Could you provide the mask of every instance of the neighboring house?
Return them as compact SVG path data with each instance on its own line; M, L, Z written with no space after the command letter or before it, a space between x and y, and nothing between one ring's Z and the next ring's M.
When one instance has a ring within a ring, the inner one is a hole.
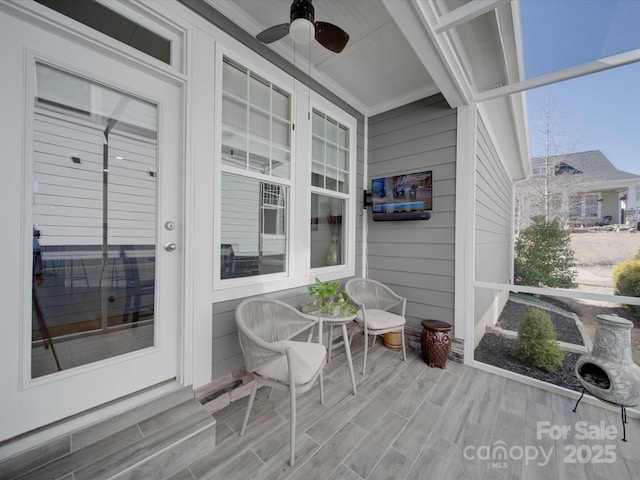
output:
M543 158L535 158L531 160L532 175L525 181L519 182L516 188L516 220L518 228L526 228L531 217L538 215L547 215L551 218L560 218L565 225L572 227L582 227L611 224L637 224L638 191L640 183L640 175L618 170L600 150L560 155Z

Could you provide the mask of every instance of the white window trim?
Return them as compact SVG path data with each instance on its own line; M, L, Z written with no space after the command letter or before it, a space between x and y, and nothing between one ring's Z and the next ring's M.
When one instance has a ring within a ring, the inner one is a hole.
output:
M348 276L353 276L355 272L356 198L356 132L357 124L355 119L316 93L311 91L311 97L309 113L316 109L349 129L349 170L348 193L329 190L319 187L311 186L311 167L312 145L310 140L306 146L306 156L309 160L306 175L306 182L310 189L303 192L306 198L306 213L310 217L310 207L311 193L335 197L346 201L345 218L342 224L347 226L344 239L346 250L342 252L343 264L341 265L320 267L311 269L309 265L309 255L307 254L305 263L307 270L307 275L315 278L316 276L322 280L331 280ZM309 220L305 225L306 245L310 244ZM313 121L307 120L308 134L303 138L311 140L312 136L311 127Z
M309 91L308 87L294 80L290 75L274 67L269 62L242 46L235 47L218 45L216 51L215 94L216 102L214 126L214 177L212 181L214 192L213 217L213 263L212 268L213 284L212 301L218 302L279 291L309 285L317 277L323 280L335 280L355 275L356 239L356 213L357 123L356 119L317 93ZM291 95L291 121L294 128L291 133L291 175L290 180L267 176L222 165L221 150L222 114L221 110L222 88L222 67L223 55L228 57L269 81ZM221 178L223 172L238 173L247 177L284 185L289 188L287 228L287 267L285 272L227 279L220 279L221 205ZM313 269L309 268L311 177L311 120L308 114L314 107L349 128L349 194L318 189L317 193L329 194L346 200L345 239L344 264Z
M186 29L169 18L174 14L158 1L152 8L141 3L133 3L116 2L105 0L96 0L106 7L141 25L162 37L170 41L171 64L167 64L90 27L70 19L64 15L36 2L19 2L13 1L3 6L10 9L14 9L45 22L47 30L53 31L55 29L68 33L88 43L97 50L131 58L139 65L143 65L154 70L178 75L180 79L184 80L186 57Z

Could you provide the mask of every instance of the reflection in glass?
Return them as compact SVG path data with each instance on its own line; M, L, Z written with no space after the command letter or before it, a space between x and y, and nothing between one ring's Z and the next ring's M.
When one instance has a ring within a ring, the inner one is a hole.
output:
M228 58L224 56L223 67L222 120L222 163L226 166L280 178L289 178L291 173L290 98L288 94L268 81Z
M336 192L348 193L348 185L349 167L348 163L349 153L349 129L314 108L312 120L312 164L311 185Z
M224 173L222 179L221 238L221 279L253 276L286 271L286 252L287 238L286 231L288 187L251 178Z
M157 108L154 104L38 62L36 66L36 95L34 104L33 215L32 359L31 374L34 378L148 347L154 344L157 170Z
M311 225L310 264L312 268L345 264L344 254L345 240L343 224L346 201L334 197L312 193L311 198Z

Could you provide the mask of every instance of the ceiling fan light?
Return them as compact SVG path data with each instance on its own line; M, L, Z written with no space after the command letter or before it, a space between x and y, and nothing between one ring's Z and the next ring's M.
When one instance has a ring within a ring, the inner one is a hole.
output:
M289 33L293 41L297 44L306 45L310 43L313 39L315 35L315 26L310 21L305 18L295 18L291 23L289 29Z

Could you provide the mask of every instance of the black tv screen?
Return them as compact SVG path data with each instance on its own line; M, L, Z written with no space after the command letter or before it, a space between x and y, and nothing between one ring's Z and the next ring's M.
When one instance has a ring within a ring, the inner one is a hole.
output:
M432 171L423 171L414 173L374 179L372 181L372 210L374 214L379 213L395 213L420 212L432 210L433 193L432 190Z

